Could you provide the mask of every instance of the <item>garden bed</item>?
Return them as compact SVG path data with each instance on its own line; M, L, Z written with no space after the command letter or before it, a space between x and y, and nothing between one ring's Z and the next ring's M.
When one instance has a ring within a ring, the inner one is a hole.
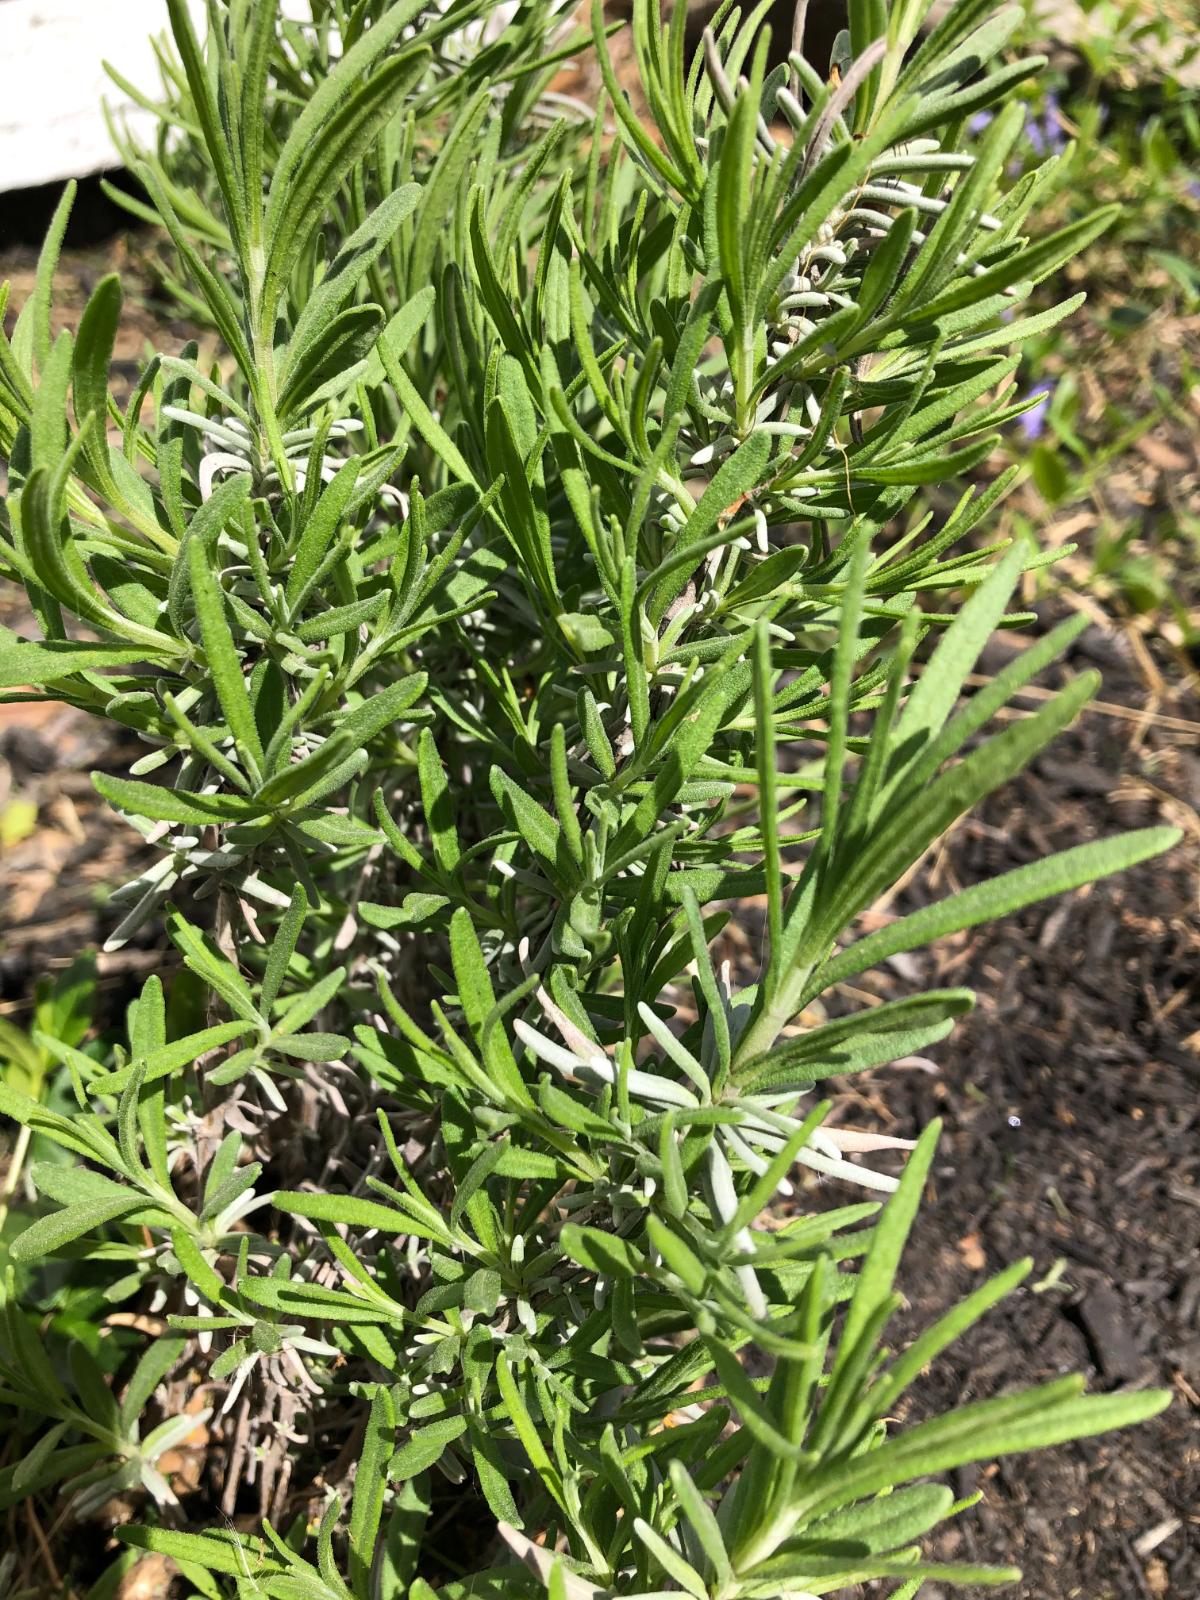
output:
M895 998L934 982L975 987L980 1008L932 1058L836 1085L840 1116L908 1136L939 1114L948 1127L902 1279L913 1328L926 1324L1001 1265L1028 1252L1037 1264L1031 1283L954 1348L917 1395L931 1409L1079 1369L1098 1387L1160 1384L1176 1393L1168 1412L1137 1430L958 1476L959 1492L983 1491L984 1506L943 1539L943 1555L984 1560L1007 1556L1025 1568L1022 1600L1186 1600L1200 1591L1196 1512L1200 1483L1200 938L1195 889L1200 852L1200 700L1168 641L1098 611L1065 671L1096 665L1105 673L1101 700L1028 771L961 824L878 918L1086 838L1162 821L1183 825L1187 842L1171 855L985 930L944 941L932 953L896 960L868 998ZM0 901L8 910L0 951L0 1014L20 1021L34 984L112 929L103 894L138 868L139 840L94 799L86 774L95 767L121 770L130 752L110 729L59 707L0 706L0 810L18 819L0 856ZM115 265L125 276L128 312L117 357L133 360L148 337L177 347L187 331L161 316L149 286L138 292L141 242L65 256L55 304L76 315L100 274ZM165 950L139 944L101 960L101 1002L111 1022ZM47 1558L16 1512L8 1537L30 1556L27 1583L48 1584ZM1162 473L1162 493L1194 492L1195 455L1184 472ZM23 626L16 595L0 593L0 619ZM10 253L0 266L18 283L33 261ZM993 644L982 669L997 671L1012 646ZM1061 600L1042 605L1038 627L1059 620ZM1186 432L1159 447L1195 451Z

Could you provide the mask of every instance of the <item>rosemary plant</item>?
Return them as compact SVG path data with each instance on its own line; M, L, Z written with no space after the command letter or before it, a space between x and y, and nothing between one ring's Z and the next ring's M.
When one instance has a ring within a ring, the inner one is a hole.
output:
M926 27L927 0L856 0L828 73L795 49L768 71L767 7L718 9L695 60L686 59L686 9L633 8L637 110L617 76L599 3L583 31L556 0L314 0L303 24L263 0L210 0L206 39L172 0L157 150L125 149L169 242L163 281L220 342L153 357L124 409L109 392L121 284L103 279L74 334L51 335L52 278L70 199L60 209L11 340L0 340L1 571L25 586L43 637L0 636L5 698L53 697L121 723L146 746L127 777L96 775L96 788L151 847L111 943L160 918L184 966L170 988L147 981L120 1048L86 1049L72 1004L46 1005L28 1048L42 1065L5 1074L0 1109L22 1128L9 1187L27 1223L12 1241L0 1336L0 1401L15 1408L29 1448L0 1474L0 1506L63 1484L77 1513L131 1493L141 1509L118 1538L174 1557L192 1593L325 1600L429 1595L422 1535L436 1483L481 1493L508 1552L443 1587L453 1595L801 1597L877 1580L897 1600L923 1583L996 1583L1011 1572L928 1560L921 1540L964 1506L934 1478L953 1467L1138 1421L1167 1403L1158 1392L1088 1396L1069 1378L895 1430L888 1419L927 1363L1030 1270L1010 1267L898 1354L885 1346L898 1266L938 1137L925 1129L897 1180L850 1157L902 1142L836 1126L805 1095L824 1079L879 1066L945 1038L973 996L939 989L846 1015L833 991L882 960L1139 862L1173 842L1162 828L1083 845L956 893L862 935L855 923L964 812L1041 750L1095 692L1087 673L996 733L990 723L1077 635L1082 619L1046 635L965 701L961 692L1023 576L1051 558L979 539L1008 475L933 520L916 495L977 468L1024 403L1011 392L1020 343L1080 303L1023 315L1022 300L1107 224L1102 213L1046 237L1026 232L1055 161L1005 186L1022 112L1010 94L1040 63L1006 54L1020 8L959 0ZM165 1321L114 1366L81 1340L64 1366L33 1323L50 1269L88 1272L96 1303ZM163 1458L200 1420L208 1425L211 1499L178 1497ZM558 63L592 48L605 91L586 117L556 83ZM891 1198L818 1205L802 1169ZM754 968L721 957L731 918L755 951ZM785 1222L761 1222L778 1193L792 1196Z

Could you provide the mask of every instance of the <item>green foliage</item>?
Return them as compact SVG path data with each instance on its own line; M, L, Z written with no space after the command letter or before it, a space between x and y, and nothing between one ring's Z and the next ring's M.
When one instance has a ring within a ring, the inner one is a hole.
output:
M1198 387L1194 361L1175 333L1200 306L1200 279L1192 246L1200 210L1200 83L1200 21L1194 7L1103 0L1085 8L1072 31L1072 49L1027 88L1025 125L1014 153L1021 166L1038 166L1049 149L1063 158L1043 208L1058 221L1085 216L1101 205L1118 204L1117 224L1091 245L1072 271L1089 288L1088 302L1075 317L1035 331L1025 344L1020 381L1039 401L1007 443L1012 458L1029 464L1030 482L1003 513L1002 527L1035 528L1065 520L1088 528L1072 570L1075 584L1085 572L1091 595L1119 616L1143 615L1174 645L1193 650L1200 639L1200 598L1196 583L1200 523L1166 463L1187 449L1194 431L1188 412ZM1113 507L1105 485L1130 471L1140 479L1138 515L1126 516Z
M1074 1380L970 1405L898 1433L886 1421L922 1367L1028 1270L1005 1272L899 1355L884 1344L899 1264L937 1138L926 1129L899 1181L846 1158L856 1141L797 1103L821 1079L882 1065L946 1037L973 997L951 989L844 1015L835 987L878 961L1139 862L1173 842L1168 829L1083 844L858 936L855 924L967 810L1042 750L1096 690L1081 674L1030 716L987 729L1076 632L1059 629L966 701L962 692L1039 551L976 538L1010 479L894 530L920 489L965 475L1025 406L1010 395L1020 344L1078 304L1017 308L1111 220L1103 209L1045 235L1025 231L1055 163L1004 182L1022 118L1011 97L1039 65L1006 52L1016 14L963 0L925 32L923 0L855 6L842 68L825 76L798 54L769 72L761 15L721 8L695 62L686 60L682 5L669 25L640 0L630 25L648 123L617 84L598 4L591 20L608 96L593 119L549 87L557 60L581 43L557 4L314 3L311 27L244 0L213 1L203 42L174 0L161 142L137 167L172 249L166 283L221 336L224 359L156 355L123 411L108 386L121 289L101 282L75 335L50 342L50 284L62 213L11 342L0 341L0 443L9 467L0 570L24 583L44 638L0 640L7 689L69 701L136 731L148 753L96 788L156 850L110 943L161 916L185 966L169 993L152 977L131 1010L127 1043L103 1051L52 1019L13 1051L0 1108L40 1149L5 1297L0 1393L38 1438L0 1487L9 1500L59 1481L84 1502L139 1486L169 1505L159 1459L191 1416L171 1414L184 1350L213 1386L216 1436L236 1416L231 1505L250 1440L263 1461L285 1441L289 1476L331 1472L329 1435L349 1416L356 1441L316 1532L186 1531L148 1506L122 1540L172 1556L202 1595L427 1596L420 1563L432 1473L477 1484L516 1560L486 1575L504 1593L743 1596L1006 1580L1008 1570L928 1563L920 1540L961 1506L928 1478L960 1465L1141 1420L1166 1403L1159 1393L1082 1397ZM102 1303L164 1313L168 1332L114 1364L61 1374L33 1331L43 1277L74 1265L96 1273ZM799 1165L892 1200L760 1219ZM758 970L732 972L715 945L730 915L757 931ZM322 1157L314 1166L288 1148L303 1111ZM998 108L980 140L967 119Z

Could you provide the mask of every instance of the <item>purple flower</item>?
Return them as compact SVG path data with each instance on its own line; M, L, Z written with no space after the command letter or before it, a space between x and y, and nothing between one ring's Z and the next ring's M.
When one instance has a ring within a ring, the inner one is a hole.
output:
M1050 400L1054 387L1053 382L1045 381L1034 386L1028 397L1039 396L1038 403L1020 416L1019 423L1026 439L1033 442L1039 439L1044 431Z
M1064 148L1067 141L1064 134L1059 113L1060 108L1058 95L1051 89L1046 93L1043 120L1043 127L1049 148L1056 152Z
M1059 99L1053 91L1048 91L1041 113L1036 115L1027 111L1025 126L1025 136L1035 155L1044 156L1060 152L1065 146L1066 141L1059 118Z

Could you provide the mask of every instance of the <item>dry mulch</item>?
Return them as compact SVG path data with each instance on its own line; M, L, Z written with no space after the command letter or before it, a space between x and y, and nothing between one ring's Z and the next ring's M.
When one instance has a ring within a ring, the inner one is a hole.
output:
M1126 827L1171 820L1186 831L1177 851L1078 893L942 944L878 986L882 996L945 983L975 987L980 1008L937 1053L937 1070L889 1071L852 1085L909 1130L940 1114L947 1129L901 1282L910 1303L905 1332L927 1324L997 1269L1027 1254L1036 1262L1028 1284L954 1347L917 1389L914 1414L1081 1370L1094 1390L1157 1385L1174 1391L1170 1410L1137 1430L959 1474L956 1489L985 1499L947 1538L947 1555L1014 1562L1025 1569L1022 1600L1187 1600L1200 1592L1200 930L1196 900L1200 845L1200 701L1181 690L1157 723L1091 710L1035 764L964 823L894 907L898 911L1044 853ZM1077 655L1104 658L1106 703L1136 707L1146 692L1122 637L1084 636Z

